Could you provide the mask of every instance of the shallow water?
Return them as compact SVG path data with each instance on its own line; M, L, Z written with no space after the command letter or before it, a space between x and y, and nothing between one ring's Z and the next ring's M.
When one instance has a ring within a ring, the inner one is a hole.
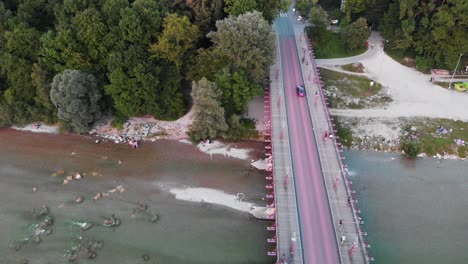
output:
M245 192L246 200L260 203L264 193L264 175L250 172L248 161L205 155L190 145L173 141L164 141L142 144L141 148L134 150L127 146L106 143L94 144L91 138L69 135L65 136L24 133L8 130L0 130L0 198L3 202L0 211L0 263L17 263L24 258L33 263L65 263L72 248L78 244L78 237L83 236L104 242L95 260L79 259L78 263L120 263L124 264L155 263L272 263L272 259L266 256L266 252L272 248L265 241L269 235L266 230L267 222L252 220L247 214L220 206L179 201L165 191L161 190L160 186L185 186L221 189L229 193ZM39 208L47 204L55 220L52 235L42 237L42 243L27 242L16 252L14 246L31 233L31 226L41 221L32 217L31 208ZM150 223L148 215L138 214L132 216L133 210L139 202L149 204L148 212L160 214L160 220L156 223ZM59 169L65 170L65 176L74 172L87 173L83 180L62 184L64 176L50 176ZM114 229L102 226L103 218L113 214L122 220L122 225ZM96 201L92 200L96 193L110 190L121 184L127 189L123 193L116 192ZM95 223L94 227L87 231L82 231L73 221ZM259 154L262 144L248 143L249 147L256 149L252 154L253 159ZM84 202L78 205L73 202L77 196L84 196ZM145 253L151 259L146 262L140 257ZM101 176L89 176L94 172ZM33 186L37 188L37 192L32 191Z
M354 151L345 151L346 162L349 167L351 176L365 223L364 228L367 232L369 241L371 245L370 254L375 257L375 264L409 264L420 263L429 264L452 263L468 263L468 198L468 161L446 160L441 161L430 158L409 160L394 154Z

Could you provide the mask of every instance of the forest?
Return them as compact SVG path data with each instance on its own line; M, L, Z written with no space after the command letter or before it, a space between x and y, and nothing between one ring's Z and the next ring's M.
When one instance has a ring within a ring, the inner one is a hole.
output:
M386 51L390 54L404 54L415 59L416 67L421 71L426 72L433 68L454 69L461 54L468 55L468 1L458 0L346 0L344 10L340 10L341 0L321 0L317 2L328 12L329 17L340 19L340 26L343 28L360 18L364 18L371 29L381 32L386 41L385 45ZM305 2L312 5L315 0L298 0L298 2Z
M240 116L246 109L247 102L254 96L261 93L275 50L274 34L271 25L280 7L280 1L274 0L238 1L232 0L7 0L0 2L0 126L40 121L48 123L58 123L67 130L82 133L88 131L94 122L103 115L117 116L114 125L119 126L130 116L151 115L160 120L174 120L185 114L192 103L191 94L192 86L212 83L219 92L219 106L227 123L223 130L227 130L227 125L234 126L239 125Z

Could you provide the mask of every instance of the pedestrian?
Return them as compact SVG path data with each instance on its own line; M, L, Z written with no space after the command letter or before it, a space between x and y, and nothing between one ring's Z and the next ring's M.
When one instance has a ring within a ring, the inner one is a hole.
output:
M348 197L347 202L348 206L352 205L351 204L351 199L352 198Z
M306 62L306 65L308 65L308 59Z
M342 230L343 225L343 221L341 218L339 221L339 230Z
M315 93L315 103L317 103L319 95L318 94L318 89Z
M375 44L371 44L371 49L373 49L374 45Z
M343 235L342 237L341 235L341 244L343 245L345 243L346 239L347 238Z
M433 80L432 76L430 79L430 82L434 81Z
M302 63L304 63L305 59L304 55L302 58Z

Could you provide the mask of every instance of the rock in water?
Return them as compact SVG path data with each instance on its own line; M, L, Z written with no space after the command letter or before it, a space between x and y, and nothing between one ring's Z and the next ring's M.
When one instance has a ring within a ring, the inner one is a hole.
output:
M40 236L35 236L33 240L36 244L38 244L42 242L42 238L41 240Z

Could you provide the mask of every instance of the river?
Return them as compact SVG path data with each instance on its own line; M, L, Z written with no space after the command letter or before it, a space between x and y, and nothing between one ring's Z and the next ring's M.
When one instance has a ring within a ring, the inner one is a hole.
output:
M174 141L162 141L142 144L141 148L134 150L128 146L105 143L95 144L93 139L86 136L37 134L1 129L0 137L0 198L3 202L0 211L0 264L20 263L23 258L31 264L65 263L73 247L79 244L79 236L103 242L96 259L88 260L82 255L76 263L115 263L124 264L153 263L215 264L222 263L273 263L265 253L273 248L265 243L270 234L266 230L267 222L254 220L245 213L220 206L176 200L166 189L173 187L201 187L217 189L230 193L244 192L247 200L261 205L265 191L264 173L249 171L249 161L215 155L211 158L191 145ZM409 160L395 154L354 151L346 151L345 156L353 181L371 247L370 251L377 264L450 263L468 263L468 220L468 162L449 160L440 161L432 158ZM32 208L39 209L46 204L55 220L50 236L43 236L40 244L21 241L29 236L39 220L33 217ZM139 203L148 204L148 212L160 214L160 221L151 224L147 216L133 213ZM122 225L114 229L101 226L103 218L113 214L122 220ZM251 159L261 155L262 143L244 142L237 146L252 148ZM63 185L64 176L75 172L86 173L82 180ZM125 192L115 192L96 201L92 199L97 192L107 192L119 185L125 186ZM81 231L76 222L86 222L96 224L89 231ZM63 176L51 176L60 168L65 171ZM73 201L79 196L85 197L80 205ZM145 262L143 255L150 259Z
M72 249L86 239L102 242L102 247L96 251L98 256L92 261L81 255L76 263L117 263L121 264L158 263L214 264L223 263L272 263L272 258L265 254L272 249L265 241L270 234L265 230L269 222L253 220L247 213L220 206L176 200L166 189L174 187L201 187L217 189L234 194L241 192L245 193L247 201L262 204L261 198L265 195L265 181L263 173L249 171L249 161L215 155L211 158L190 144L173 141L160 141L153 143L143 143L139 149L132 149L127 145L105 143L95 144L93 138L82 136L37 134L0 129L0 198L2 202L0 209L0 264L18 263L22 260L29 260L30 264L66 263ZM23 239L31 236L35 225L43 220L33 216L32 209L39 211L43 205L47 206L55 221L50 236L41 235L42 242L38 244ZM114 229L102 226L104 218L113 214L121 220L122 224ZM261 154L262 143L244 142L239 147L252 147L251 157L255 158ZM85 175L83 179L63 185L64 176L79 172ZM142 203L148 205L147 214L133 212ZM93 223L94 227L84 232L76 223ZM160 215L160 220L154 224L150 221L149 213ZM92 198L99 192L107 192L109 196L96 200ZM75 204L75 198L81 195L85 200L80 204ZM108 192L120 185L124 187L124 191ZM57 170L64 170L64 175L52 176Z
M371 254L375 259L375 264L411 264L420 263L429 264L452 263L468 263L468 197L468 162L457 160L441 160L429 158L410 160L394 154L358 151L346 151L345 155L359 204L359 208L365 221L364 228L367 231Z

